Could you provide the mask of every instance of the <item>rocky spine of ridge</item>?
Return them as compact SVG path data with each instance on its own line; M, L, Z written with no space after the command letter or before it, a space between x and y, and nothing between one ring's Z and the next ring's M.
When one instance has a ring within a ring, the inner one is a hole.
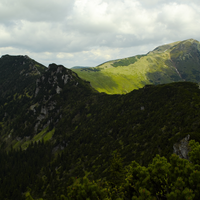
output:
M35 124L34 129L37 134L39 126L41 131L52 123L55 125L59 120L62 116L61 114L60 116L60 110L62 106L58 106L60 97L59 94L64 91L63 90L66 85L72 86L78 86L78 82L76 77L72 75L72 74L71 70L65 68L61 65L57 66L56 64L50 64L48 68L42 76L36 80L36 85L34 97L34 104L30 106L30 110L34 111L34 115L37 115L37 121ZM42 124L42 121L46 121L44 120L48 121L44 124ZM54 115L54 117L49 116ZM54 119L57 118L56 120Z
M29 140L45 129L49 131L55 128L56 125L62 117L63 108L68 104L79 98L80 95L86 91L93 91L89 83L82 80L75 73L61 65L50 64L48 68L45 67L26 56L13 56L5 55L0 60L0 72L2 84L0 88L1 92L0 118L1 142L6 143L8 147L15 141L19 141L22 144L28 140Z

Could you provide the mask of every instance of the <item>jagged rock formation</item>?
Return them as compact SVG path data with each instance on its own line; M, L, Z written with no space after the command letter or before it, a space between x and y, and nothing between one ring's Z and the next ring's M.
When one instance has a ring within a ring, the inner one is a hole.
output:
M77 84L77 78L72 75L71 71L67 69L60 65L58 66L55 64L50 64L41 77L36 80L35 98L40 100L36 102L34 101L35 104L30 107L33 110L34 107L34 113L37 117L37 121L35 124L34 129L37 134L37 132L39 127L42 121L47 121L46 124L42 125L39 130L41 131L42 130L47 127L51 123L55 124L59 121L58 117L55 122L53 117L49 117L52 115L59 116L60 111L61 107L56 105L58 104L56 97L55 99L55 95L60 94L66 85L66 84L75 85ZM39 96L39 98L36 97ZM33 106L36 105L38 106Z
M190 149L188 145L189 143L190 135L188 135L179 142L174 144L173 147L173 153L177 154L180 158L183 158L189 160L189 156L188 154Z
M61 65L51 64L47 68L34 61L26 56L13 56L5 55L0 60L0 72L2 85L0 87L1 94L0 103L0 130L3 129L2 134L4 142L8 144L15 139L21 145L28 140L39 141L36 136L41 132L41 136L40 139L53 130L53 129L62 117L62 113L67 103L69 103L75 96L79 96L80 92L84 94L84 90L87 88L92 91L94 91L89 84L79 78L75 73ZM10 88L9 85L13 86L12 84L16 86ZM27 145L23 148L27 148L28 142ZM85 87L83 90L82 87ZM37 139L34 139L35 136Z

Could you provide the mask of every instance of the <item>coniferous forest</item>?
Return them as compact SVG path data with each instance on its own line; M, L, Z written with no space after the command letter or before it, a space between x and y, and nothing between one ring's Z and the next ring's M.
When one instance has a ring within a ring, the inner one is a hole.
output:
M198 142L191 140L189 145L191 149L189 155L191 160L182 159L173 153L168 159L157 154L147 166L142 166L133 160L129 165L125 166L122 158L119 152L113 152L111 159L109 161L109 176L96 179L91 172L86 172L81 176L66 178L66 155L62 154L56 157L53 162L51 152L49 147L44 147L44 144L40 143L36 145L30 145L26 151L16 151L12 150L6 155L1 152L1 166L0 170L1 174L1 199L74 199L147 199L199 199L200 195L200 146Z

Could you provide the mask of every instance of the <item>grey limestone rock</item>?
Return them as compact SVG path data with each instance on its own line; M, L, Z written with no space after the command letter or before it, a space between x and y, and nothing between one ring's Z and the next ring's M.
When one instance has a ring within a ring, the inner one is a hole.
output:
M61 94L59 93L63 90L58 86L57 85L56 92L57 94Z
M49 114L48 113L48 110L46 106L42 106L41 109L41 113L45 115Z
M187 136L180 141L180 142L174 144L173 147L173 153L177 154L180 158L183 158L189 160L189 158L188 154L190 149L189 150L189 145L188 145L190 137L190 135L187 135Z
M64 79L64 84L67 84L69 78L70 77L66 74L62 76L63 81Z

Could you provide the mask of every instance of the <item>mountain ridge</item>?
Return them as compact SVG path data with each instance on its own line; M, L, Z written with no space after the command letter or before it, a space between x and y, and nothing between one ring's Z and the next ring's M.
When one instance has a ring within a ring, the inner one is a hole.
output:
M104 92L110 94L120 94L130 92L131 90L140 88L147 84L157 84L168 83L176 81L189 81L198 82L200 81L199 77L200 67L199 69L200 57L200 45L198 41L193 39L188 39L190 40L186 40L160 46L151 51L146 54L142 55L138 55L131 57L106 62L93 68L87 69L73 69L80 77L91 82L91 84L94 88L100 92Z
M1 189L0 194L0 199L32 199L29 194L35 199L42 198L46 200L62 199L68 195L68 187L86 175L92 180L104 180L109 181L113 179L110 169L111 161L114 153L118 152L123 159L124 167L129 165L134 160L146 167L156 154L169 158L173 150L173 145L189 135L193 139L200 142L200 125L199 121L200 113L200 92L198 84L186 81L155 85L149 85L122 95L116 94L110 95L96 91L89 82L82 79L74 72L61 65L50 64L48 68L36 63L31 59L24 56L6 56L0 59L0 79L3 83L0 88L0 133L0 185ZM130 62L139 61L145 56L139 56ZM40 75L34 67L41 70ZM1 73L5 70L7 74Z

